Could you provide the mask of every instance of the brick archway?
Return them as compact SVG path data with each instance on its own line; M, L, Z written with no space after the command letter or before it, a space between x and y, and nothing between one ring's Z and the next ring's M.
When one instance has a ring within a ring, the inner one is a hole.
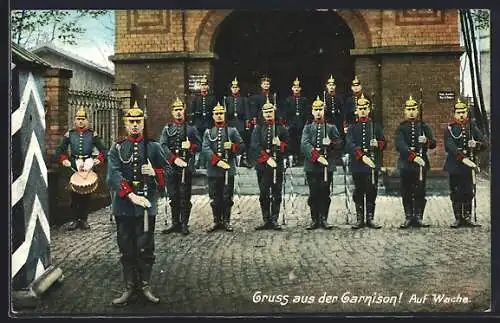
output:
M218 27L220 24L233 10L210 10L205 16L200 24L195 37L194 46L195 51L200 52L213 52L214 46L218 31ZM341 17L350 28L354 38L355 48L366 48L371 46L371 35L367 24L359 10L339 10L335 12Z

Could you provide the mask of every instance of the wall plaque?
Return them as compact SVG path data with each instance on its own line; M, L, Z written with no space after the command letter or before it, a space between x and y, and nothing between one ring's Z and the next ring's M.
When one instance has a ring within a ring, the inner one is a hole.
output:
M455 99L455 93L452 91L439 91L438 94L438 100L441 101L454 101Z

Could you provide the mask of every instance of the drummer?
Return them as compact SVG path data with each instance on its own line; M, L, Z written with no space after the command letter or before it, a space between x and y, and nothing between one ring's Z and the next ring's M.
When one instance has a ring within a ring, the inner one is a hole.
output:
M75 113L74 128L66 132L56 149L54 157L54 161L58 161L66 168L71 168L73 172L81 172L83 177L96 166L105 162L106 149L102 141L98 136L96 132L89 128L89 123L87 111L82 107ZM88 218L89 202L91 194L81 194L72 189L70 184L71 208L71 216L73 220L68 227L68 230L74 230L78 228L85 230L91 229L88 223ZM97 156L93 155L93 151L97 151ZM68 154L68 147L70 151Z

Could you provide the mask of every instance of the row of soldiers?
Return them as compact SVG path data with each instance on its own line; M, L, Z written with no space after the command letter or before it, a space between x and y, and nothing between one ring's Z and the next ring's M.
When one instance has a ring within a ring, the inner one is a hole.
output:
M261 120L262 116L260 111L262 106L268 101L276 107L276 119L288 128L290 139L288 150L294 159L294 164L302 164L300 146L301 135L305 125L312 121L311 101L302 95L302 88L298 77L292 82L291 94L279 103L275 93L271 94L271 77L265 76L260 79L260 92L247 97L241 94L237 77L232 81L230 86L231 94L219 100L211 93L207 78L203 77L200 81L200 93L196 94L188 108L190 114L189 118L200 134L213 125L211 109L220 101L227 111L227 121L229 125L235 127L245 142L249 142L252 131ZM351 85L352 94L343 99L336 91L335 78L331 75L326 82L322 100L325 102L325 119L328 123L335 124L342 138L344 138L349 124L355 122L355 101L361 96L362 90L361 82L355 77ZM243 151L242 166L253 167L252 161L248 159L249 147ZM203 167L203 159L196 159L199 161L196 166Z
M225 118L227 110L217 102L211 111L213 126L205 130L202 139L196 127L187 122L185 104L177 98L170 108L173 120L165 126L158 141L148 139L144 136L145 112L136 105L128 110L124 118L128 136L117 140L107 152L98 136L89 128L86 112L81 109L76 115L76 128L66 133L55 155L64 166L87 171L97 164L107 163L107 184L114 193L113 207L117 228L117 237L126 289L121 296L113 300L113 305L125 305L137 289L150 302L156 303L160 300L152 294L149 283L154 259L154 232L158 201L166 191L169 196L173 225L163 233L179 232L189 234L188 224L191 211L191 184L196 153L201 152L206 158L208 185L214 224L210 231L222 230L231 231L230 219L233 202L234 180L237 156L245 150L246 143L236 128L228 125ZM350 168L355 187L353 198L356 205L357 220L352 229L364 227L381 228L374 220L378 178L381 162L381 153L387 146L382 127L370 118L372 103L362 95L356 102L356 121L348 127L344 142L335 124L326 123L325 102L318 96L311 106L311 122L304 125L299 145L304 156L304 167L310 192L308 200L312 221L308 229L333 228L327 221L330 204L330 185L336 168L335 155L341 149L346 149L350 158ZM278 221L284 172L282 160L287 159L290 136L289 128L276 118L276 106L267 99L261 108L262 119L253 129L249 143L250 158L254 161L260 192L259 199L264 223L255 230L281 230ZM437 146L430 126L418 118L419 104L410 96L404 106L405 120L397 129L395 143L400 155L398 164L401 170L402 192L405 220L401 227L423 226L422 219L426 202L425 195L425 178L430 167L427 151ZM467 105L459 101L454 105L455 119L444 132L445 148L448 154L444 168L449 174L451 197L455 219L452 227L475 226L471 221L474 176L477 166L474 160L477 152L485 148L486 144L482 134L469 118ZM89 228L81 201L72 205L82 228ZM93 160L90 156L94 146L100 152ZM71 146L71 156L65 152Z

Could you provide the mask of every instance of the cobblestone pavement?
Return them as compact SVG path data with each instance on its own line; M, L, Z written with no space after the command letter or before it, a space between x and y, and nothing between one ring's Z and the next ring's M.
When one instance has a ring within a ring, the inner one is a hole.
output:
M379 196L376 207L376 221L384 226L381 230L365 229L355 231L345 224L345 205L342 196L335 197L330 213L330 221L338 227L331 231L322 230L308 231L309 215L305 196L298 196L293 205L288 199L285 229L281 232L252 230L261 223L258 196L236 197L232 223L235 231L231 233L224 232L206 233L212 222L208 197L204 195L194 196L189 236L160 234L165 225L164 200L161 205L156 227L156 261L152 277L153 290L161 299L161 304L151 305L140 300L124 308L114 308L109 304L113 298L119 296L123 287L114 224L109 222L109 210L103 209L90 215L91 231L67 232L62 228L52 230L52 254L54 261L64 272L64 280L51 288L40 301L36 309L23 309L20 314L130 314L153 315L217 313L222 314L316 312L461 312L486 310L490 303L490 182L483 179L478 182L477 203L477 218L482 227L453 229L449 227L453 220L449 198L441 196L429 197L424 222L431 224L429 228L402 230L397 228L403 220L401 200L395 197ZM359 297L364 296L375 296L372 302Z

